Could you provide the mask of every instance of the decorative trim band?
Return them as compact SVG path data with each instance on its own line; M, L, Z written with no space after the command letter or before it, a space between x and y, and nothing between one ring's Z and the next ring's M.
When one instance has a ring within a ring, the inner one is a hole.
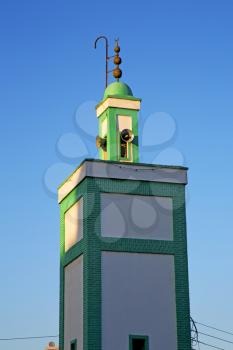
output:
M139 100L131 100L125 99L111 98L111 97L104 100L101 104L97 106L96 110L97 116L98 118L108 107L122 108L134 110L140 110L141 101Z

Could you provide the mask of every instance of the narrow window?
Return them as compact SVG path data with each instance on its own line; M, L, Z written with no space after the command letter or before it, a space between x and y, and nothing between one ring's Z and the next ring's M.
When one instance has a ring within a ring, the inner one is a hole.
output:
M121 158L128 158L128 146L126 142L122 140L121 141Z
M132 132L132 117L130 116L126 116L118 115L118 119L117 121L118 125L119 137L118 141L119 143L119 155L121 159L126 160L130 160L132 151L132 144L130 140L128 139L127 138L128 135L126 135L126 138L122 137L122 133L123 133L128 130L131 132Z
M129 350L149 350L148 341L148 337L146 336L129 336Z
M70 344L70 350L77 350L77 339L75 339L71 341Z

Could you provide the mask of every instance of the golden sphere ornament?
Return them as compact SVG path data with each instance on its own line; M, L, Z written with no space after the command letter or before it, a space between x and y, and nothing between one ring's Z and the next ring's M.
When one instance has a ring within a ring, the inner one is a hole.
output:
M116 67L113 71L113 74L114 78L118 79L121 78L122 74L122 72L120 68Z
M120 57L119 56L115 56L114 59L114 64L117 65L121 64L122 61Z
M114 51L117 53L121 52L120 51L120 47L117 45L116 47L115 45Z

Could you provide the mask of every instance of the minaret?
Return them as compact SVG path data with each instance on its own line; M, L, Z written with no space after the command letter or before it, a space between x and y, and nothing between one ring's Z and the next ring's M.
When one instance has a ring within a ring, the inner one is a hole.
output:
M85 159L74 172L60 187L58 191L61 221L60 274L60 350L191 350L189 295L185 203L185 186L187 182L187 167L138 164L138 112L140 108L140 99L134 97L131 89L125 84L117 81L107 86L103 99L96 109L99 122L99 134L97 138L97 145L100 151L100 159ZM119 77L119 63L114 73Z
M99 123L99 135L97 136L96 143L99 150L99 155L100 159L106 160L132 162L139 162L138 141L138 112L140 108L141 99L134 97L131 89L126 83L119 82L119 78L121 77L122 73L119 67L121 60L119 56L120 48L117 40L115 48L115 53L114 62L116 63L116 67L113 71L114 77L118 80L108 85L104 93L103 100L97 105L96 110Z

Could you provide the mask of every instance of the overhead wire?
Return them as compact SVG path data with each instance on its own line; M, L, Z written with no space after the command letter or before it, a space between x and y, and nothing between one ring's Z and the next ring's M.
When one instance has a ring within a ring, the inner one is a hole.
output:
M32 336L18 337L0 338L0 341L12 341L23 340L38 339L53 338L57 338L60 336L58 335L44 335L40 336ZM205 327L233 336L233 332L228 331L211 326L207 324L196 321L194 321L194 324L198 324ZM233 344L233 341L228 340L223 338L218 337L211 334L199 331L198 330L198 334L215 339L221 341L228 343ZM214 348L222 350L224 350L224 349L214 345L210 344L207 343L200 340L197 340L198 345L200 344L208 346Z
M6 341L21 340L39 339L50 338L56 338L60 336L57 335L46 335L42 336L34 336L22 337L18 337L4 338L0 338L0 341Z
M228 334L233 336L233 332L231 332L224 330L211 326L204 323L199 322L195 321L195 323L206 327L214 330Z
M199 331L198 333L208 337L210 337L218 340L232 344L233 344L233 342L219 337L217 337L213 335L206 333L201 332Z
M200 344L213 348L220 350L226 350L223 348L221 348L217 346L213 345L200 341L198 341Z

